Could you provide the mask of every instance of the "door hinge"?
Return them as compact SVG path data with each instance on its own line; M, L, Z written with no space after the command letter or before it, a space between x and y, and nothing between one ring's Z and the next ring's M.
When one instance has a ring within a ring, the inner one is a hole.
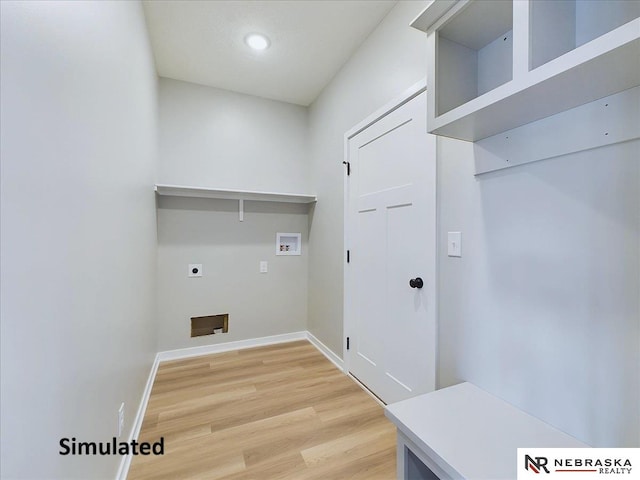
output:
M341 162L347 166L347 176L350 176L350 162L345 161Z
M350 263L350 250L347 250L347 263Z
M349 350L350 346L350 339L348 336L346 339L346 349Z

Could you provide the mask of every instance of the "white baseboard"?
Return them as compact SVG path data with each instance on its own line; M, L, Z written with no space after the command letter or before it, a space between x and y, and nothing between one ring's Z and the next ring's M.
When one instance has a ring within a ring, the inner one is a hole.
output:
M133 440L138 438L150 396L160 360L159 359L159 354L156 355L150 371L133 424L131 432L128 439L129 443ZM130 454L123 457L120 464L116 478L119 480L126 480L132 459L132 455Z
M338 367L342 371L344 371L344 364L343 360L330 349L325 345L316 337L312 333L307 331L306 334L308 339L324 356Z
M160 362L218 353L255 347L275 344L307 339L307 332L304 331L290 333L237 341L227 342L218 344L172 350L160 352L158 354Z
M138 439L144 416L157 370L160 362L243 349L289 342L300 340L307 340L313 345L329 360L341 370L344 371L344 361L307 330L290 333L245 340L235 341L212 345L187 348L158 352L156 356L150 372L133 425L129 440ZM121 480L126 480L132 459L131 454L122 458L116 479Z

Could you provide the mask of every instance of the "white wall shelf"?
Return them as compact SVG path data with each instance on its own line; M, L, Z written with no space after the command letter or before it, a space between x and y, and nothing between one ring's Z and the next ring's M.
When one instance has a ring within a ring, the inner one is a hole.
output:
M160 196L169 196L221 199L269 202L300 203L312 203L317 201L317 196L308 194L299 194L272 192L266 192L242 190L222 189L200 187L159 184L155 184L155 190Z
M515 2L502 0L435 0L410 24L427 33L428 53L428 129L430 133L471 141L476 141L640 85L640 2L611 0L547 2L542 0L520 0Z
M238 213L240 222L244 221L244 201L275 202L305 204L310 204L317 201L317 196L308 194L297 194L273 192L266 192L242 190L224 189L176 185L156 184L154 189L158 195L165 196L218 199L237 200L239 203Z

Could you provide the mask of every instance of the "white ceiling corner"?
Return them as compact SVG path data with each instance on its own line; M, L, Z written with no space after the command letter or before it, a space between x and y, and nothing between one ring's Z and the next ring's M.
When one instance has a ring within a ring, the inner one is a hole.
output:
M395 4L397 0L304 0L200 1L150 0L143 3L158 74L161 76L306 106L312 103L341 67ZM251 32L265 33L271 40L270 48L261 52L253 52L244 43L244 37Z

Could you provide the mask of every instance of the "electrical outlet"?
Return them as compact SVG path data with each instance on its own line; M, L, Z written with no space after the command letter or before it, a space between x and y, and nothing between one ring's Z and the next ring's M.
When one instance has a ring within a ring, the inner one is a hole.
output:
M125 404L123 401L118 411L118 420L117 437L120 438L124 429L124 420L125 408Z
M260 269L260 273L267 273L268 271L268 262L266 261L260 261L259 265Z
M189 264L188 267L188 277L202 277L203 275L203 265L201 264Z

